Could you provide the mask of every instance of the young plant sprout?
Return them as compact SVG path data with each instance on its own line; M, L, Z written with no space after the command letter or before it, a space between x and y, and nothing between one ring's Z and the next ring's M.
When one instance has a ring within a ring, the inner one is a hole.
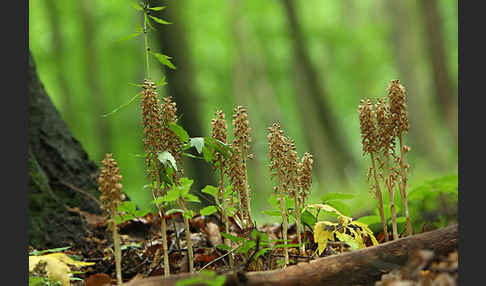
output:
M102 193L100 197L102 203L101 207L106 217L110 216L108 220L108 228L112 230L115 253L115 262L117 285L122 285L121 260L121 254L120 239L118 234L116 220L117 212L117 208L125 196L122 191L122 185L120 182L122 178L116 161L113 159L112 154L107 153L102 161L101 173L98 179L99 189Z
M405 88L401 85L399 80L392 80L388 88L388 96L389 100L392 125L394 129L394 136L399 139L400 157L397 158L400 171L400 180L398 183L399 189L404 207L407 227L407 231L408 235L412 235L412 228L409 216L407 197L406 198L407 174L410 166L404 162L404 156L411 148L403 144L403 134L409 130L408 112L408 108L406 103Z
M277 177L277 185L274 189L275 193L280 196L280 202L282 217L282 227L283 225L282 235L284 242L284 268L289 264L289 258L287 246L287 234L288 228L287 211L285 201L285 194L288 193L288 187L286 179L286 157L289 150L289 144L288 139L284 136L279 124L275 122L269 129L269 133L267 137L269 144L269 150L271 178Z
M376 170L375 158L378 146L378 140L376 116L371 101L367 99L368 100L361 100L361 104L358 109L359 114L361 134L363 150L363 154L366 155L366 153L370 154L371 162L371 167L368 173L368 182L373 178L375 183L371 185L371 190L373 194L378 201L378 207L385 237L385 241L389 241L389 238L386 220L384 213L382 194Z
M218 197L217 198L221 206L221 215L225 228L225 232L229 234L228 207L227 199L225 196L225 185L224 176L226 168L226 164L225 159L223 155L217 152L215 159L216 163L215 167L219 172ZM223 143L227 144L227 126L225 118L225 114L220 110L216 110L215 117L211 121L211 137ZM233 252L229 256L229 262L230 268L234 268L234 261ZM231 248L231 240L225 237L225 244ZM230 197L231 202L233 197Z

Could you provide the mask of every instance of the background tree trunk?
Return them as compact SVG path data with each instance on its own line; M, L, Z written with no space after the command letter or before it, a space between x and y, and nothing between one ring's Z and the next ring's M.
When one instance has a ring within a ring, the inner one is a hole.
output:
M436 0L423 0L419 1L422 6L424 23L425 25L427 50L430 57L434 85L435 89L435 95L439 108L441 114L449 129L455 144L457 144L458 134L458 105L457 88L453 83L448 65L448 60L445 48L444 34L438 4Z
M190 56L190 52L188 48L183 23L185 22L179 17L180 1L165 2L152 0L150 6L167 6L167 8L159 12L155 12L154 15L172 23L169 25L156 25L156 29L155 33L163 54L170 56L177 69L173 70L164 66L168 84L166 86L168 96L172 96L177 105L181 125L187 130L190 136L195 137L208 135L207 129L203 128L203 124L209 127L210 122L202 123L198 103L200 99L195 88L194 74L192 68ZM215 185L212 170L206 161L191 159L186 161L187 170L189 171L187 175L194 178L194 189L199 191L207 185ZM211 203L211 199L206 196L202 196L201 192L196 192L204 204Z
M309 57L306 42L300 26L294 0L283 1L285 11L289 22L291 37L293 43L296 81L296 91L299 95L297 104L299 105L304 124L303 128L308 139L311 152L316 158L314 161L316 172L320 174L326 155L334 158L334 169L338 171L338 175L345 178L345 170L348 168L355 168L356 164L349 147L342 133L335 113L323 89L323 79L318 77ZM324 155L323 144L330 150ZM324 141L315 136L322 133Z
M37 248L50 248L82 243L84 233L89 227L79 214L68 211L69 207L78 207L82 210L97 214L101 213L99 206L94 199L88 197L93 196L97 197L96 185L97 165L90 160L80 144L73 136L48 96L38 76L33 59L29 50L28 59L29 134L29 244Z

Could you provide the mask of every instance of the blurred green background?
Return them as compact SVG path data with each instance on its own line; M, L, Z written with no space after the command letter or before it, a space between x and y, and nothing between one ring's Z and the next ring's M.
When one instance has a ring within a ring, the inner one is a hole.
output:
M407 90L411 128L405 140L412 149L407 159L411 166L409 182L412 187L428 179L457 173L457 136L458 34L457 0L425 0L411 1L389 0L330 1L320 0L213 0L152 1L152 6L168 6L158 15L174 24L156 25L157 31L150 33L151 50L169 55L178 69L167 70L155 61L151 61L152 80L156 81L167 74L168 85L161 89L161 96L172 95L177 102L183 125L192 137L209 135L210 121L217 109L223 110L230 125L233 108L239 104L247 107L252 130L254 159L249 166L253 213L259 223L275 220L261 212L269 207L267 200L272 191L267 164L267 128L275 121L279 121L287 136L295 140L299 157L308 150L314 155L315 165L312 198L317 199L327 192L350 192L358 196L350 202L353 215L363 214L376 204L369 193L366 178L369 158L362 155L357 108L361 99L383 97L390 80L399 78ZM118 43L121 38L135 32L142 22L142 17L128 1L81 0L77 1L43 0L29 0L29 44L42 82L69 127L93 160L99 164L106 152L113 153L121 168L125 192L140 206L149 206L151 194L142 190L146 181L143 159L137 155L143 153L140 107L137 102L108 117L101 116L129 101L140 90L128 83L141 83L144 78L145 59L142 36ZM200 168L191 166L193 159L187 159L187 174L203 187L211 170L209 165Z

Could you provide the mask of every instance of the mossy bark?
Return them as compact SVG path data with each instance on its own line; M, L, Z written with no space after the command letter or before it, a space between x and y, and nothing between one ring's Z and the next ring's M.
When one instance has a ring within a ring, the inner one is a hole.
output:
M46 92L39 78L30 50L28 56L28 95L29 99L28 112L29 152L28 156L29 164L29 244L37 248L50 248L82 243L84 232L90 227L78 213L69 211L69 208L76 207L88 212L100 214L101 212L98 204L83 193L73 189L83 190L87 194L98 197L97 186L95 179L98 168L96 164L90 160L81 145L73 136Z

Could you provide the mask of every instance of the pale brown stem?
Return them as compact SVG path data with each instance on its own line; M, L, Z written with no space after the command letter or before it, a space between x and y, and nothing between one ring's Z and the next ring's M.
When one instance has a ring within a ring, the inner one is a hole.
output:
M158 205L157 206L159 211L159 215L161 219L161 225L162 243L164 254L164 275L169 277L170 273L169 256L168 252L167 233L167 227L165 219L165 214L163 209ZM156 148L155 142L152 142L154 150L153 155L153 160L155 176L157 184L157 193L152 187L152 193L154 200L157 198L157 194L161 188L161 185L159 176L159 172L156 154L155 152Z
M122 282L121 261L121 253L120 240L117 229L116 222L116 205L114 205L111 210L112 216L112 233L114 245L114 251L116 271L117 285L120 285L124 282Z
M283 227L282 234L284 242L284 260L285 264L284 266L285 268L289 264L289 260L287 244L287 233L288 229L287 216L285 201L284 191L280 183L281 180L279 175L278 184L278 186L280 194L280 201L283 224Z
M184 217L184 222L186 230L185 232L186 238L186 243L188 251L189 272L193 272L194 270L194 257L192 244L191 237L190 227L189 222L189 218L185 216ZM185 202L182 196L179 196L178 200L179 206L183 209L186 214L187 212L187 208L185 204Z
M407 228L407 234L412 236L413 232L412 227L409 215L408 207L408 203L406 195L406 188L407 180L405 167L404 160L404 154L402 138L402 134L400 133L399 137L400 147L400 161L401 177L401 181L399 185L400 192L402 200L404 207L406 220Z
M219 159L220 165L220 187L222 210L222 214L223 220L225 227L225 232L229 234L229 226L227 210L227 203L225 198L224 177L224 172L222 159L221 158ZM234 266L234 258L233 253L229 253L229 263L231 270ZM231 241L227 238L225 238L225 244L230 247L232 247Z
M294 194L295 206L296 224L298 241L299 247L300 255L305 255L305 247L302 243L301 234L301 224L300 207L299 200L297 195L297 191L299 190L295 190Z
M382 194L377 175L374 157L374 153L370 153L372 164L373 173L375 181L376 196L378 200L379 204L379 210L381 219L383 226L385 238L385 241L389 241L389 237L388 232L386 220L384 214L383 203Z
M386 157L386 161L387 175L385 180L388 190L390 194L390 207L392 219L392 227L393 239L395 240L399 238L398 235L397 225L396 220L395 197L395 183L396 182L392 181L390 166L389 161L389 153L384 156Z

